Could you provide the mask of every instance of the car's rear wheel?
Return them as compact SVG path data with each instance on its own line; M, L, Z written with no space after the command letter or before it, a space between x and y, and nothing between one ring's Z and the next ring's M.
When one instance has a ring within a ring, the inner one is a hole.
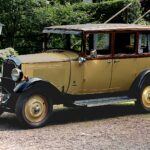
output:
M17 117L22 125L29 128L35 128L45 126L48 121L52 113L52 104L51 100L48 99L48 97L43 90L38 89L40 88L35 87L29 90L24 93L22 93L17 101L16 106L16 113Z
M138 100L136 104L138 107L139 108L142 110L149 112L150 112L150 86L144 86L141 91L141 93Z

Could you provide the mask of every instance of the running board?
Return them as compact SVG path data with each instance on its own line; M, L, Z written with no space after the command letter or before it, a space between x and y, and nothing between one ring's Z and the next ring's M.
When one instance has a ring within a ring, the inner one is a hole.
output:
M117 96L119 97L115 97L101 98L96 99L82 100L76 101L73 103L76 107L77 106L92 107L101 106L107 105L116 104L124 102L130 102L138 100L136 99L130 99L130 98L126 96L120 96L122 97Z

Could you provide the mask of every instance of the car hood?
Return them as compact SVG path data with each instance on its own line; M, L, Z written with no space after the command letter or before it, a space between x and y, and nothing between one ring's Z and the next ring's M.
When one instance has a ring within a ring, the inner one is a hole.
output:
M38 63L42 62L40 63L47 62L60 62L65 61L76 60L78 58L78 54L77 54L73 52L63 51L65 52L47 52L35 54L22 55L18 56L18 57L22 64L23 63Z

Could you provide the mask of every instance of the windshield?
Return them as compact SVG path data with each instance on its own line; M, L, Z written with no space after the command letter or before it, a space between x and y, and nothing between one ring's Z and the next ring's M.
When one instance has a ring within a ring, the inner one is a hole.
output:
M46 50L67 50L80 52L82 49L82 41L81 34L63 34L55 33L52 33L48 34L48 35L46 47Z

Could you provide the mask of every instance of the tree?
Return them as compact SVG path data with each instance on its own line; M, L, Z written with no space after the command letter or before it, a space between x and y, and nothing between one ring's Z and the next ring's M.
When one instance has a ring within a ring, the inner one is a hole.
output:
M35 8L44 6L46 5L46 1L42 0L1 0L0 3L0 22L2 22L5 26L3 32L5 35L7 39L7 46L11 46L14 47L15 45L15 36L23 29L27 30L26 31L30 29L30 26L28 26L29 22L26 21L29 21L31 19Z
M150 1L148 0L141 0L141 4L143 9L143 13L148 12L146 11L150 10L150 3L149 5ZM146 15L145 18L146 20L150 22L150 13Z
M65 0L65 5L61 5L60 2L62 0L53 0L49 1L49 5L46 0L0 0L0 22L5 24L3 32L3 44L0 48L12 47L19 52L19 54L39 52L42 48L43 35L41 33L45 26L58 25L73 24L96 23L103 23L114 14L120 10L125 6L132 1L134 1L134 5L128 9L128 22L133 23L140 15L140 4L138 0L103 0L103 2L97 3L76 3L72 5L66 2L76 2L81 0ZM126 15L124 11L123 13L116 17L112 22L125 23L126 21Z

